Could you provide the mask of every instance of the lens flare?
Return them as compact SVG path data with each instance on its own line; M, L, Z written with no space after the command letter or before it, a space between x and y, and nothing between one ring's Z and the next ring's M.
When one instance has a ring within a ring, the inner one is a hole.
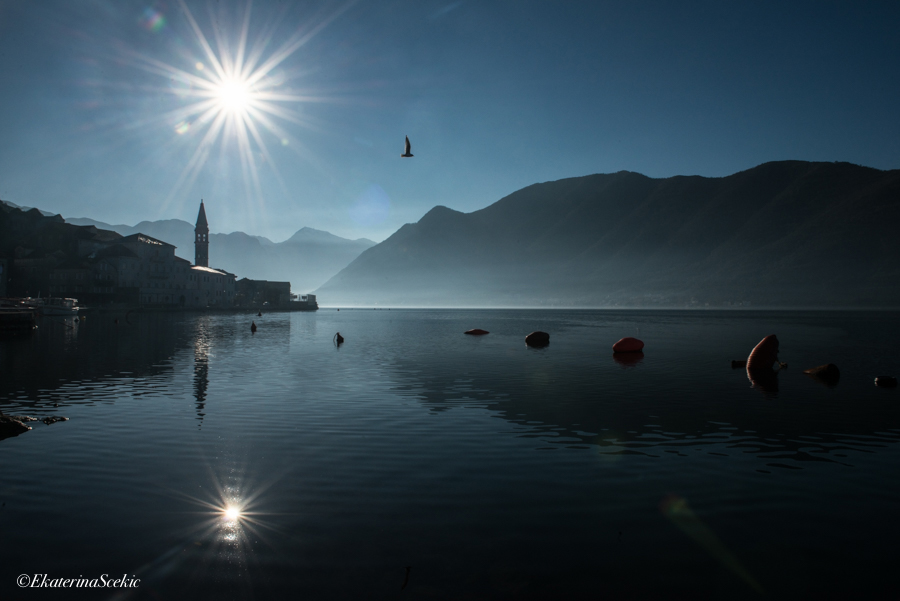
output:
M724 545L715 534L691 509L685 499L677 495L668 495L661 500L659 506L661 513L683 532L704 548L707 552L724 566L750 586L755 591L760 594L764 594L762 587L750 574L737 559Z

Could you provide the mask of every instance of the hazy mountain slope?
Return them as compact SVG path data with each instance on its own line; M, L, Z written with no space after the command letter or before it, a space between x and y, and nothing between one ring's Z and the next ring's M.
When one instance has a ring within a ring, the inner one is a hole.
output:
M479 211L466 215L440 206L364 253L317 291L326 304L462 305L573 305L730 303L744 301L773 305L900 304L900 238L895 231L900 215L900 171L881 171L848 164L787 161L767 164L723 178L681 177L653 179L631 172L587 176L528 186Z
M0 200L3 203L11 207L19 209L23 211L28 211L34 207L21 206L11 202L10 201ZM44 216L52 217L57 214L51 212L38 209L39 212Z
M210 235L209 257L210 265L236 274L239 278L264 279L278 281L290 281L295 292L303 293L310 292L333 276L365 250L376 243L366 239L350 240L322 231L303 227L285 242L277 243L260 236L252 236L242 232ZM90 225L128 235L139 232L175 245L176 255L194 262L194 226L181 220L144 221L134 226L112 225L85 218L72 218L65 221L77 225Z

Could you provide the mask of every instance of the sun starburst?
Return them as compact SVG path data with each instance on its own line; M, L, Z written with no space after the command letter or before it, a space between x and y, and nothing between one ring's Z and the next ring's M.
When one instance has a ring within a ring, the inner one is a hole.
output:
M175 136L188 138L196 146L160 210L165 208L181 190L192 185L205 166L216 144L236 143L246 194L262 203L259 161L266 162L280 182L280 178L265 139L283 144L295 139L280 121L308 127L313 125L301 116L296 107L303 103L324 101L328 98L284 88L284 78L276 75L276 69L319 32L348 8L347 4L314 23L301 24L287 40L265 57L265 50L273 43L271 31L249 44L251 4L246 5L237 36L230 37L214 18L211 22L215 49L183 0L179 0L179 6L194 36L203 60L193 61L190 70L141 54L135 54L136 63L144 70L166 78L171 82L166 90L175 96L181 105L163 113L158 120L172 123Z

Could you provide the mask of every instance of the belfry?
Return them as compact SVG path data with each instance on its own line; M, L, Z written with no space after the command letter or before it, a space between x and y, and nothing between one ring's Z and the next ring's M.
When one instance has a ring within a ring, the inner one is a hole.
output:
M209 229L202 198L195 228L195 266L209 267L209 256L208 252L209 242Z

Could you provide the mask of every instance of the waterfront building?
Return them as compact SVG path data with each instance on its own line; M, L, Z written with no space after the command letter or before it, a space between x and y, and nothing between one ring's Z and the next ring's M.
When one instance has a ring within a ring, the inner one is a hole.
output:
M240 306L260 306L266 303L271 306L287 307L292 299L290 282L279 282L263 280L254 280L243 278L236 283L236 304Z
M209 225L202 200L195 230L195 265L175 255L176 246L141 233L125 236L91 226L77 226L67 223L59 216L45 216L35 209L25 211L0 202L0 296L48 296L77 298L83 306L96 306L114 303L177 308L231 307L235 300L235 275L223 270L209 267ZM289 296L289 283L280 283L277 287L280 299L285 285Z
M139 233L114 239L80 244L80 248L93 251L86 256L76 257L59 263L49 269L49 285L45 289L49 295L75 297L96 305L112 303L140 304L145 306L197 308L233 306L235 294L235 276L224 270L210 268L205 265L191 265L189 261L175 255L176 246L144 234ZM208 259L208 224L202 203L198 218L195 256L202 260Z

